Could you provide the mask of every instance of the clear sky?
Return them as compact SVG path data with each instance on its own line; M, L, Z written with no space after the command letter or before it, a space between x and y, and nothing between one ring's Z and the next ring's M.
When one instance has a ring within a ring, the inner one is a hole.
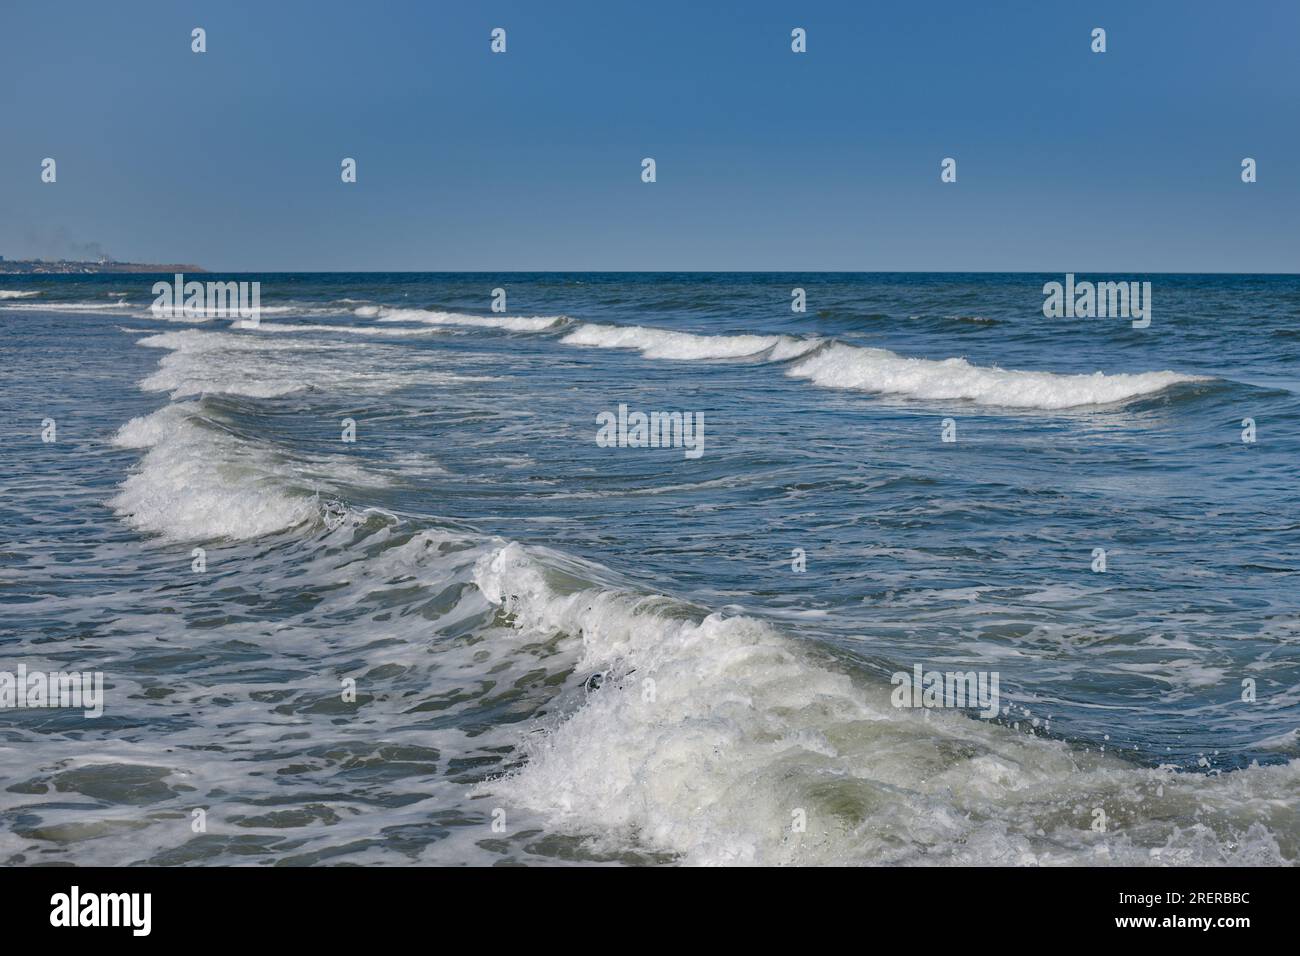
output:
M1290 0L927 2L625 2L456 2L228 0L0 1L0 255L80 258L102 252L134 261L189 262L220 270L939 270L1300 272L1300 3ZM488 50L493 27L507 29L507 53ZM790 52L793 27L807 29L808 53ZM358 183L340 182L342 158L358 161ZM1258 183L1241 183L1241 159L1258 161ZM956 184L939 182L944 157L958 160ZM191 53L191 29L206 28L208 52ZM57 159L57 184L39 180L44 157ZM1107 53L1091 53L1091 29L1107 30ZM656 159L658 182L641 182L641 159Z

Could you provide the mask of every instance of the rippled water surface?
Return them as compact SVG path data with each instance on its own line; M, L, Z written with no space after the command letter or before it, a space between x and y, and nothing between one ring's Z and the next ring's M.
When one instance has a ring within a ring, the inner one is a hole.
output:
M230 276L263 284L258 328L220 318L152 316L152 276L0 277L0 361L7 426L0 477L0 669L103 671L107 689L103 717L62 709L0 711L0 859L13 862L156 863L1279 863L1300 855L1299 758L1300 278L1150 275L1153 322L1043 318L1044 275L347 275ZM890 674L922 668L998 673L999 716L892 707ZM628 409L703 414L704 451L598 446L598 414ZM808 312L791 312L792 288L807 290ZM489 310L495 287L507 290L506 312Z

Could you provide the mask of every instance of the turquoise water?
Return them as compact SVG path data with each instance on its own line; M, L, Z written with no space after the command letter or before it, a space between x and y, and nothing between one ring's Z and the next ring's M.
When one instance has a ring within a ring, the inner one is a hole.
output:
M10 862L169 863L718 863L1279 863L1300 853L1297 753L1300 364L1300 279L1287 276L1150 276L1152 321L1044 318L1042 285L1063 275L841 274L271 275L229 277L262 282L258 328L221 318L163 321L150 314L152 276L0 277L0 347L7 426L0 526L0 667L104 672L104 716L61 708L1 712L0 857ZM968 710L894 708L890 675L916 667L998 674L1001 700L993 720ZM596 416L620 408L703 416L703 450L600 446ZM792 288L806 289L807 312L791 312Z

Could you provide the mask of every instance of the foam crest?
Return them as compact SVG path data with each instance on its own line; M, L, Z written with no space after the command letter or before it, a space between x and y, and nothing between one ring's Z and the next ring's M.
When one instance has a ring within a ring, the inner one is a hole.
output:
M6 300L35 297L41 295L40 291L1 290L0 290L0 300Z
M320 518L320 506L308 493L295 494L277 484L276 476L283 471L283 463L268 449L245 442L201 419L194 404L168 405L150 415L132 419L120 428L113 442L120 447L148 449L135 472L123 482L118 493L108 504L134 528L175 540L246 539L286 530Z
M924 400L968 400L980 405L1050 410L1117 403L1158 392L1175 385L1208 379L1165 371L1128 374L1066 374L1011 370L973 365L962 358L952 358L939 361L904 357L890 351L836 343L794 364L786 374L829 388L860 390Z
M1298 810L1279 799L1300 782L1300 764L1255 768L1215 778L1142 768L948 712L898 710L889 705L890 686L839 671L758 619L698 613L682 603L584 583L552 568L516 543L479 558L474 580L485 597L510 615L515 627L539 635L566 634L581 642L578 678L597 670L604 679L577 709L526 739L527 764L481 789L544 817L559 830L594 838L610 850L632 847L676 854L686 862L707 864L870 863L1044 864L1063 863L1276 863L1295 858L1297 847L1278 843L1275 832L1294 833ZM1123 806L1126 826L1107 836L1093 833L1089 807ZM1170 819L1196 820L1181 830ZM801 815L807 832L791 830Z
M786 373L828 388L853 389L925 400L968 400L982 405L1012 408L1057 409L1122 402L1160 391L1175 384L1208 380L1167 371L1127 374L1064 374L1008 370L973 365L961 357L937 361L905 357L883 349L859 347L821 339L776 335L705 335L638 326L582 324L560 339L565 345L636 350L649 359L688 361L758 357L775 362L797 360Z
M522 332L538 332L554 327L566 320L562 316L540 317L478 316L443 311L369 306L364 306L354 310L354 314L363 318L375 318L383 322L416 322L428 325L445 325L471 327L492 328Z
M62 302L14 303L6 305L5 309L22 311L57 312L119 312L130 307L130 303L124 300L111 303L95 302Z
M819 340L807 340L781 335L706 335L666 330L640 326L623 326L596 324L583 324L560 340L566 345L639 350L646 358L688 361L756 356L771 350L770 359L778 361L797 356L817 347Z
M391 327L310 324L291 324L260 322L257 326L248 328L252 331L282 333L335 333L359 335L400 337L437 335L441 330L435 327L408 328L395 326ZM245 328L240 322L235 322L232 328Z
M232 326L237 327L256 328L255 324L243 325L249 320L237 315L236 311L231 308L196 306L189 306L166 315L162 310L156 310L151 306L146 312L148 317L163 321L182 323L202 323L218 319L227 320L234 319ZM332 316L350 314L346 308L299 303L286 305L258 305L256 314L260 317L266 315Z
M277 361L267 348L250 337L187 330L150 336L139 341L141 346L171 350L160 360L158 369L138 384L143 390L168 392L173 399L216 393L262 398L277 397L307 388L311 384L292 363Z
M160 333L138 340L142 346L169 350L156 371L139 383L143 390L168 392L173 399L209 394L225 394L261 398L271 398L323 386L369 392L389 392L413 384L459 384L484 378L427 369L418 356L394 346L365 343L334 343L316 340L301 341L257 334L251 329L242 334L187 329ZM367 349L368 357L360 361L357 349Z

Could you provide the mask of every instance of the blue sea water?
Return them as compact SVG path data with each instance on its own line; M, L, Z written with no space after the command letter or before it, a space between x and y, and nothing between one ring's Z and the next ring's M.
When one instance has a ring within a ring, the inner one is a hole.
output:
M10 863L829 863L918 864L1292 863L1300 853L1300 603L1296 545L1300 529L1300 278L1292 276L1084 276L1152 282L1150 327L1115 318L1045 319L1043 285L1064 276L1017 274L282 274L201 277L262 283L258 327L225 318L152 315L154 276L0 276L0 348L6 428L0 525L0 669L103 671L107 691L103 717L66 709L0 711L0 859ZM894 707L893 673L925 670L997 673L999 713ZM703 451L598 445L598 416L618 409L702 415ZM793 288L806 289L807 312L791 311ZM506 290L506 311L491 311L493 288Z

